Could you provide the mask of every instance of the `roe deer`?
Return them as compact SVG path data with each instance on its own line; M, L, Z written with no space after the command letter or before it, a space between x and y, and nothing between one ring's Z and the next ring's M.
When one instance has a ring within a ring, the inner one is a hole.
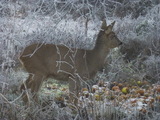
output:
M29 74L29 76L25 83L22 84L20 89L23 90L27 89L31 89L31 93L35 93L34 97L38 96L36 94L40 88L43 81L50 77L52 77L55 79L65 81L63 80L68 80L69 84L69 88L71 99L75 98L78 94L80 90L80 86L81 80L85 81L85 80L93 78L98 70L102 69L103 65L104 65L105 59L110 49L117 47L122 43L117 37L115 33L112 31L113 25L114 27L115 22L111 23L108 27L105 21L103 21L102 25L97 38L94 49L90 50L79 49L73 48L69 48L65 46L60 45L48 44L33 44L25 48L23 52L20 57L20 60L26 70ZM28 97L25 92L23 95L23 100L26 104L29 101Z

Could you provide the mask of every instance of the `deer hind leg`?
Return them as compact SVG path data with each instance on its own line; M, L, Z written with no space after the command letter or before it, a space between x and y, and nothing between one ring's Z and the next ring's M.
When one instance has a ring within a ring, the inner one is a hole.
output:
M31 89L31 92L33 96L33 99L37 102L38 101L37 96L37 94L44 80L44 79L43 75L39 74L30 74L28 78L25 82L25 83L22 84L20 88L23 92L22 97L25 104L30 104L30 97L27 90L30 89ZM24 89L26 91L23 91Z
M20 91L23 92L22 97L23 100L25 104L29 101L29 96L26 90L30 88L30 85L33 80L33 78L32 80L33 75L29 74L28 79L23 83L22 84L20 88Z

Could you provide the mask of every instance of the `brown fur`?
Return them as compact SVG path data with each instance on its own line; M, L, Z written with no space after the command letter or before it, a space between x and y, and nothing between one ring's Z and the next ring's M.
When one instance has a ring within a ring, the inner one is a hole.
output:
M105 61L105 58L109 52L109 50L113 48L118 47L121 43L115 34L112 30L113 27L115 22L108 26L106 26L106 22L103 22L102 25L101 29L98 35L95 46L93 50L88 50L72 48L69 48L65 46L50 44L33 44L25 48L21 56L20 57L21 62L25 68L28 73L30 73L28 78L25 83L21 85L21 90L24 90L25 88L29 89L30 88L32 93L37 93L41 86L42 82L48 78L48 77L52 77L55 79L65 81L63 80L68 80L69 82L69 90L72 96L76 95L77 96L80 89L80 84L81 80L85 81L85 80L93 78L98 70L102 69L103 66ZM26 94L24 94L23 97L24 102L28 102L28 99Z

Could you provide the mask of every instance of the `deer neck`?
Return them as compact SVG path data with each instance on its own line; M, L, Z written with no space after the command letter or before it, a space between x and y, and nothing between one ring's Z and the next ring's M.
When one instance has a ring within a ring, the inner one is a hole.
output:
M102 32L100 32L97 38L95 46L93 50L87 51L87 60L88 68L92 71L91 69L95 69L98 70L102 68L104 64L106 56L109 52L109 46L104 43L104 37Z

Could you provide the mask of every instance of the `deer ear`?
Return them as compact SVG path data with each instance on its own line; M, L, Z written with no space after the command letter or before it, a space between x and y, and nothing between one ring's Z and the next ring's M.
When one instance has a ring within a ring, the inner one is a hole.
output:
M105 31L106 34L109 34L112 30L115 23L115 21L109 25Z
M106 20L103 20L102 24L101 29L104 30L107 28Z
M115 24L115 21L111 23L111 24L112 29Z
M111 23L107 28L112 30L114 26L115 22L115 21Z

